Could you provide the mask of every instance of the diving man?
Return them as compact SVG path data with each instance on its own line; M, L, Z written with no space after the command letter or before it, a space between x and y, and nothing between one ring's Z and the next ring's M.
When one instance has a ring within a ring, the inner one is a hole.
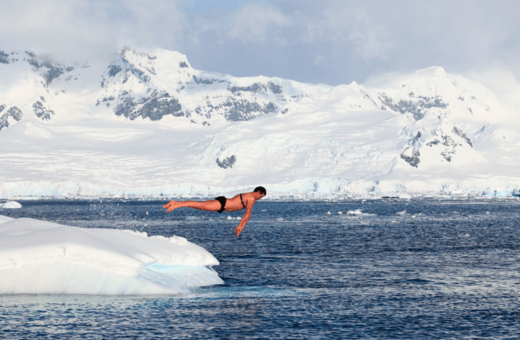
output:
M260 186L255 188L253 192L239 194L230 199L220 196L213 200L200 202L196 201L187 201L177 202L173 200L164 205L167 213L178 208L187 207L199 210L208 211L216 211L220 213L224 211L231 212L246 209L245 213L241 220L240 224L236 227L235 232L237 238L250 218L252 209L252 208L256 201L262 198L266 195L266 189Z

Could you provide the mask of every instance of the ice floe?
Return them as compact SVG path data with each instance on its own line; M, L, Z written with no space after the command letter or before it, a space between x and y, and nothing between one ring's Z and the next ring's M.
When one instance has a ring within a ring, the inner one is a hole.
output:
M23 206L19 203L15 201L8 201L0 205L0 208L3 209L18 209L22 207Z
M224 283L211 267L219 264L218 260L205 249L188 241L184 238L175 236L168 238L157 236L148 237L146 233L141 233L127 230L84 228L73 227L27 218L13 219L0 215L0 294L44 293L51 294L169 294L188 292L193 288Z

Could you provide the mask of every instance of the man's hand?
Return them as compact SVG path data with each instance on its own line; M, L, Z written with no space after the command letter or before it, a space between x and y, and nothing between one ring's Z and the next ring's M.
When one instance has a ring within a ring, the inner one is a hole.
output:
M250 204L250 200L247 204L246 209L246 211L239 225L235 229L235 233L237 237L237 239L239 235L244 228L248 221L249 221L251 214L252 207L254 203Z
M176 202L172 200L173 201L171 201L163 206L163 208L167 208L169 209L165 212L167 213L173 210L174 210L174 205Z
M239 235L245 226L246 225L242 226L240 226L240 225L236 227L235 230L236 237L238 238Z

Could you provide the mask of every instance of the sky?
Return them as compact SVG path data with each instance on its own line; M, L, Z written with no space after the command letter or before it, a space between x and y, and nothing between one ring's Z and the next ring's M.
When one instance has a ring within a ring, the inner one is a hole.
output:
M145 1L129 0L1 0L0 50L22 49L35 51L62 62L78 61L94 58L108 58L124 45L139 48L163 48L184 53L194 68L239 76L274 76L303 82L336 85L355 82L364 83L381 74L404 73L431 66L443 66L447 72L463 74L498 91L506 91L516 85L520 76L520 19L520 1L516 0L320 0L149 0Z

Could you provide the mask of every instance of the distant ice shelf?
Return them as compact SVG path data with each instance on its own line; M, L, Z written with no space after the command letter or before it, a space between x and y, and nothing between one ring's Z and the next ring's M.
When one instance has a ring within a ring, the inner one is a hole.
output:
M13 219L0 215L0 294L87 294L116 295L141 294L173 294L189 292L193 288L224 283L212 267L220 264L215 257L201 247L189 242L184 238L175 236L168 238L157 236L149 237L145 234L131 231L108 229L88 229L73 227L27 218Z

